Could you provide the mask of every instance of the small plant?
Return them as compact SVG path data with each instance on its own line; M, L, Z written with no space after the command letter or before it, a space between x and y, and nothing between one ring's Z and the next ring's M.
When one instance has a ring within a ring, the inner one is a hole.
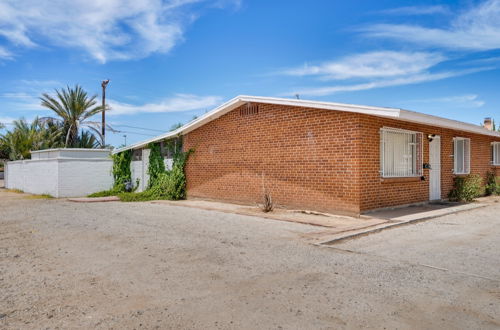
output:
M500 177L496 176L494 172L490 171L488 171L487 176L485 188L485 193L487 196L494 195L500 195Z
M54 197L52 195L48 194L43 194L39 195L30 195L25 198L29 199L53 199Z
M7 189L6 191L8 192L21 194L25 192L24 191L19 189Z
M274 207L274 206L271 195L267 192L265 192L264 195L263 199L263 203L261 207L262 211L266 213L273 211Z
M483 180L481 176L476 174L477 175L458 176L454 178L453 188L449 194L449 199L452 201L467 202L471 202L477 197L481 196L484 192L484 188L482 186L482 182Z

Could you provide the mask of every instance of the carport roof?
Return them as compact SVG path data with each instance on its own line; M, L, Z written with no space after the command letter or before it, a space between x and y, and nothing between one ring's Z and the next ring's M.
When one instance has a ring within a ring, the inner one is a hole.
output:
M402 109L348 104L307 100L255 96L239 95L205 114L173 131L162 134L150 139L146 140L121 148L115 149L113 153L118 153L126 150L143 148L150 143L183 135L200 127L211 121L216 119L246 103L259 103L301 107L351 112L396 119L411 122L469 132L479 134L500 137L500 133L486 129L484 127L472 124Z

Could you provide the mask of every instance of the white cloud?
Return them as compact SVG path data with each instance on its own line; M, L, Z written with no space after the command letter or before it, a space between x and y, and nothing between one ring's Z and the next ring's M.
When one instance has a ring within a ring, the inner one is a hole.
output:
M13 123L13 121L18 119L20 118L6 117L0 117L0 124L8 125Z
M415 52L378 51L349 56L335 61L326 62L318 65L308 65L283 71L282 73L286 75L299 76L320 76L327 79L372 78L392 77L419 73L445 60L445 57L437 53Z
M431 28L418 25L396 24L380 24L367 27L361 30L368 36L394 39L406 42L410 42L425 46L435 47L436 46L456 50L486 51L500 48L500 0L487 0L477 6L463 12L454 18L447 28Z
M214 5L221 6L230 3L239 4L239 0L214 1L202 0L71 0L5 0L0 3L0 34L15 46L31 47L52 45L83 50L93 58L103 63L109 60L122 60L145 57L153 53L167 53L182 39L185 27L195 19L196 13L190 10L195 3L213 2Z
M366 90L404 85L414 84L445 79L492 69L494 68L475 68L477 69L472 69L457 71L452 71L436 73L423 73L390 79L386 79L357 84L328 86L300 89L290 93L282 94L288 96L298 94L302 96L323 96L343 92L348 92Z
M12 57L12 53L8 51L8 50L3 47L0 46L0 59L11 59Z
M217 96L201 96L189 94L177 94L174 96L163 100L157 103L149 103L141 105L136 105L110 100L108 102L111 108L109 115L126 115L140 113L156 113L179 112L196 110L210 108L220 103L221 98Z
M379 11L378 13L382 14L395 15L426 15L443 14L447 14L449 11L447 7L438 5L432 6L410 6L395 8Z
M477 108L481 107L486 103L482 100L480 100L478 95L474 94L467 94L463 95L451 96L446 97L434 98L422 99L405 101L411 103L425 103L440 104L445 103L464 108Z
M39 97L42 92L35 93L17 92L9 92L0 94L0 101L2 101L2 107L7 110L16 111L47 111L47 109L41 106Z

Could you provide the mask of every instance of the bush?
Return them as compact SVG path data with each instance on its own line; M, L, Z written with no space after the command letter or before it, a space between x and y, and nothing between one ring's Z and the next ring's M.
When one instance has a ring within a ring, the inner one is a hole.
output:
M181 152L174 154L174 161L172 170L159 173L154 181L150 180L150 187L145 191L137 193L123 193L118 194L119 199L126 202L157 200L180 200L186 198L186 179L184 169L188 157L191 152L191 150L185 153Z
M136 201L163 200L180 200L186 198L186 181L184 172L181 167L177 165L171 171L167 171L159 174L156 180L148 190L137 193L120 193L119 196L120 200L129 202Z
M492 195L500 195L500 177L496 176L494 172L488 171L487 176L485 188L485 193L487 196Z
M482 176L475 174L477 175L460 176L454 177L454 183L452 191L449 194L449 199L452 201L459 201L470 202L474 200L475 198L480 196L484 193L484 189L482 185Z

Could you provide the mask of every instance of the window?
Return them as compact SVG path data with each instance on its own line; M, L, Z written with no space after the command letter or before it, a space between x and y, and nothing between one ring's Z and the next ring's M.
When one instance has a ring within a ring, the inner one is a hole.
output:
M392 128L381 128L380 133L381 173L382 177L410 177L422 175L422 159L423 152L422 133Z
M173 159L176 151L181 151L182 149L182 142L180 138L175 138L168 140L164 140L160 142L160 150L161 154L164 159Z
M500 165L500 142L493 142L492 145L492 164L495 165Z
M133 150L132 157L132 161L138 161L142 160L142 149L135 149L137 150Z
M454 174L470 174L470 139L466 138L456 137L454 140Z

